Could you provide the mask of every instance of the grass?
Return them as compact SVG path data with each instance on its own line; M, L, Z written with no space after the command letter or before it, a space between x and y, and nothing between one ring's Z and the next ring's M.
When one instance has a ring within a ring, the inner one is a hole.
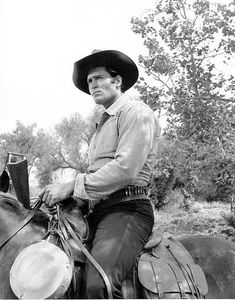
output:
M227 224L228 225L234 228L235 228L235 217L234 212L233 214L232 212L227 214L223 213L222 216L226 222Z
M212 235L235 240L235 231L232 229L235 228L235 214L231 212L230 205L229 203L219 202L215 202L197 201L191 198L189 211L183 207L183 196L179 190L176 190L168 195L168 202L166 206L160 210L155 210L155 227L166 236L175 236L175 237L188 235L199 234Z

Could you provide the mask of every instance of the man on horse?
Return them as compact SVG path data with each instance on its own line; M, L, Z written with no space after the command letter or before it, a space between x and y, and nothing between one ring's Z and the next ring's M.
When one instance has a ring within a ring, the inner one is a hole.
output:
M153 209L148 196L148 184L156 156L157 144L160 128L155 114L148 106L138 99L134 99L125 92L135 84L138 78L138 68L131 58L121 52L113 50L100 51L94 50L92 54L74 63L73 81L76 87L82 91L92 96L96 104L102 105L105 109L91 142L89 150L89 165L87 174L78 174L73 181L63 184L51 184L41 190L40 197L48 207L53 207L56 203L61 202L71 196L76 200L79 207L83 208L87 206L89 210L87 218L90 228L90 246L91 254L104 270L110 281L114 298L122 298L122 281L132 269L141 250L148 239L154 223ZM86 290L85 297L90 298L108 298L102 278L93 265L89 264L86 277Z

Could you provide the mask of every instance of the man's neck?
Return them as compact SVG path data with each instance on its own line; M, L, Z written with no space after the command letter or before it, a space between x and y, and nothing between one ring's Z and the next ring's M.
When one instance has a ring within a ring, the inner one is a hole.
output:
M113 100L108 103L104 105L103 105L105 109L107 109L119 99L123 94L122 92L116 96Z

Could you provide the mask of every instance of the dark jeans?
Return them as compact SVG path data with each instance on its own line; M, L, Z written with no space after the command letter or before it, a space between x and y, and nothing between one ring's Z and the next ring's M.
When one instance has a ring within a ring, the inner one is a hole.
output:
M93 256L102 267L110 279L114 298L123 298L122 291L122 282L126 277L133 267L139 254L151 233L154 222L153 210L149 200L138 199L127 202L123 202L100 211L94 211L88 218L91 231L91 252ZM107 292L103 280L101 276L91 263L88 264L86 279L86 297L90 299L107 298Z

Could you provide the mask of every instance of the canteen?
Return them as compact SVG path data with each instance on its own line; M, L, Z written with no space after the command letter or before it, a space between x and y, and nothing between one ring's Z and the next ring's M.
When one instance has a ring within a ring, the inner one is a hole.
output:
M73 269L73 265L70 259L64 251L63 251L57 246L47 241L43 240L32 244L21 251L16 258L10 270L10 286L15 295L20 299L46 299L48 298L53 299L62 297L69 287L72 277Z

